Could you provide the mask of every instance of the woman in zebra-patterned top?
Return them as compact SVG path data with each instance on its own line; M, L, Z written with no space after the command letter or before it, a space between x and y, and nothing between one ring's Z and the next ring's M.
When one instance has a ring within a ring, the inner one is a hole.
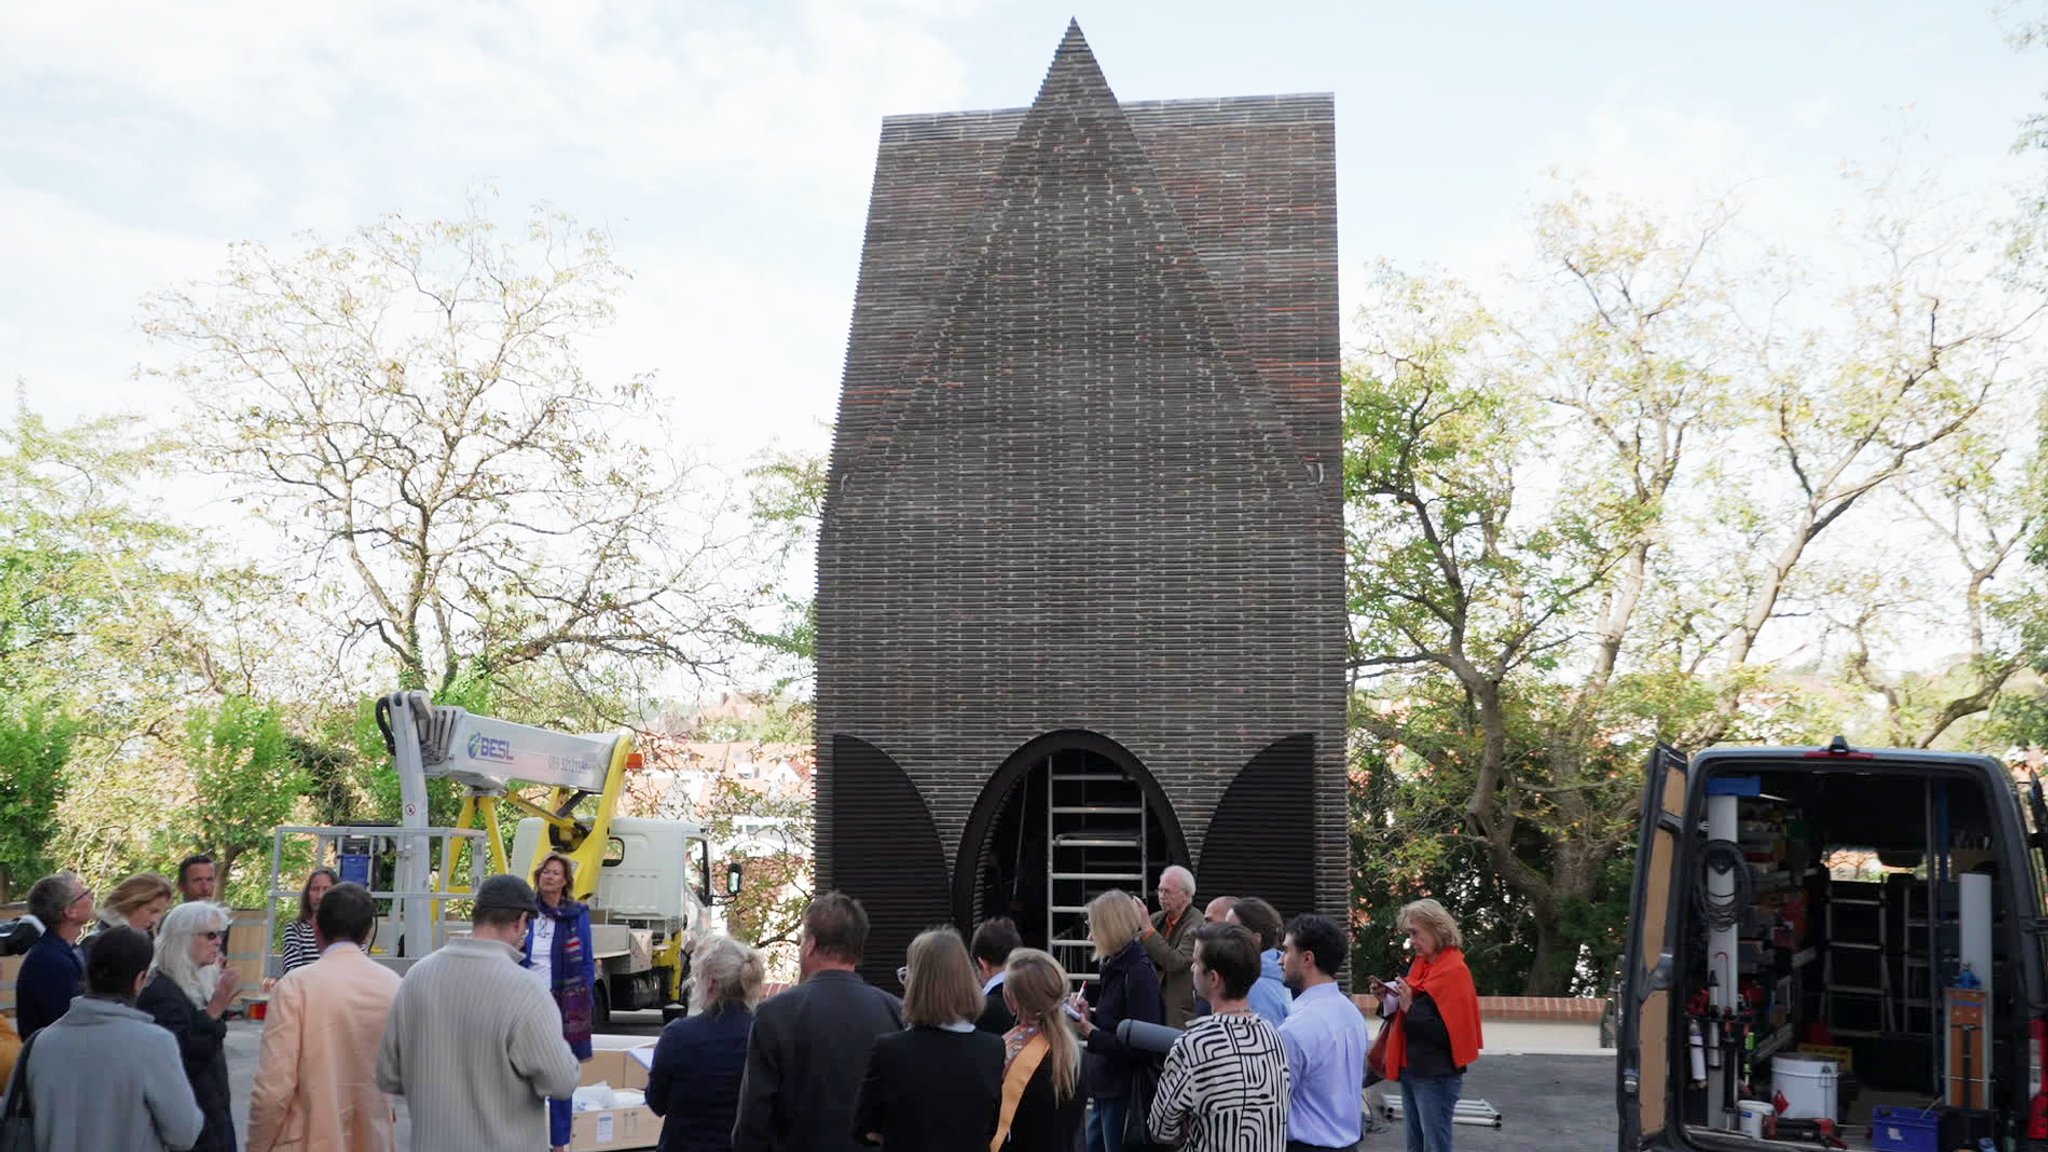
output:
M1277 1030L1251 1010L1246 999L1262 968L1257 940L1246 928L1230 924L1211 924L1198 927L1192 971L1195 994L1209 1001L1213 1014L1193 1020L1167 1056L1148 1120L1154 1139L1195 1152L1285 1152L1290 1070Z
M323 867L314 869L302 890L299 915L285 930L282 951L282 971L285 973L314 962L319 956L313 932L313 916L322 898L339 881L335 871Z

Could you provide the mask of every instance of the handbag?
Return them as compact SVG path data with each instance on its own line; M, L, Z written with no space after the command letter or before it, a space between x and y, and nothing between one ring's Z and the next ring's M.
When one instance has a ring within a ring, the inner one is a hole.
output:
M1130 1073L1121 1143L1126 1150L1145 1149L1156 1147L1149 1128L1149 1115L1157 1093L1160 1065L1158 1059L1145 1059L1133 1065Z
M1385 1060L1388 1039L1395 1025L1395 1018L1385 1018L1382 1022L1366 1055L1366 1067L1370 1077L1376 1080L1386 1079Z
M0 1152L34 1152L35 1146L32 1108L28 1099L25 1071L33 1044L41 1031L27 1039L20 1051L8 1085L4 1113L0 1113Z

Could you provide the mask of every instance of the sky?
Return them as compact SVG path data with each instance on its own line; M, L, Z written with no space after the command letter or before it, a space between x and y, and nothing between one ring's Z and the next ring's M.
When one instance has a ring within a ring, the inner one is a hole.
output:
M1527 213L1564 176L1674 208L1737 185L1751 225L1797 234L1846 205L1844 166L1881 166L1902 149L1940 170L1949 189L1992 202L2034 164L2009 153L2020 117L2047 106L2048 53L2013 51L1995 1L1695 3L1039 3L961 0L442 3L9 4L0 10L0 376L17 382L30 407L61 421L122 410L168 417L179 399L136 371L159 357L137 329L137 302L152 291L214 272L233 240L289 249L305 229L336 237L391 210L415 217L456 215L475 191L494 188L504 223L543 201L608 230L633 277L614 325L587 342L586 366L602 378L653 371L681 433L704 458L737 465L768 448L822 448L836 400L880 120L885 114L1028 105L1070 17L1078 19L1113 89L1125 100L1315 91L1336 94L1342 291L1348 314L1377 259L1483 279L1517 259Z

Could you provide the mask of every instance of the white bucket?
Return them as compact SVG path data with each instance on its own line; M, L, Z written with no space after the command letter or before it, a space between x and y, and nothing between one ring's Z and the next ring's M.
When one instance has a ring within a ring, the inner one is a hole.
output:
M1739 1121L1739 1130L1742 1135L1761 1139L1764 1133L1764 1122L1773 1110L1772 1103L1765 1101L1743 1100L1737 1102Z
M1781 1114L1785 1118L1812 1118L1837 1119L1837 1098L1838 1078L1835 1061L1807 1058L1777 1057L1772 1060L1774 1091L1787 1103Z

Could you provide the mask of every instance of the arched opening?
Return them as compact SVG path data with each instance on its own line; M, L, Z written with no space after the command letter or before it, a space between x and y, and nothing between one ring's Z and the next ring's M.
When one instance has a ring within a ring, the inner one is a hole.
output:
M988 916L1008 916L1016 922L1025 944L1052 952L1078 977L1093 972L1092 952L1086 942L1084 909L1089 900L1111 888L1148 893L1167 864L1190 864L1184 835L1162 789L1135 756L1113 741L1091 732L1075 730L1042 735L1014 752L985 787L971 815L953 875L955 918L964 930Z

